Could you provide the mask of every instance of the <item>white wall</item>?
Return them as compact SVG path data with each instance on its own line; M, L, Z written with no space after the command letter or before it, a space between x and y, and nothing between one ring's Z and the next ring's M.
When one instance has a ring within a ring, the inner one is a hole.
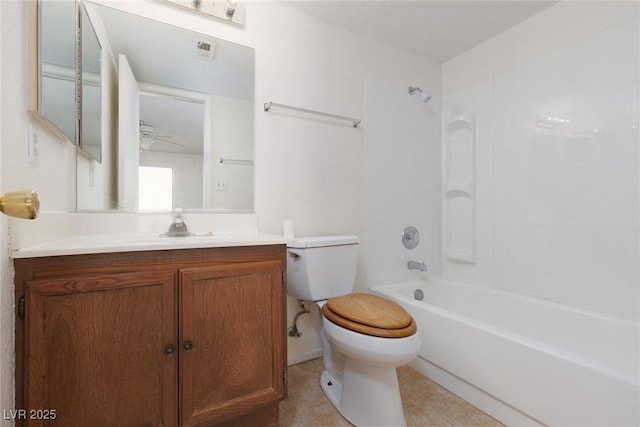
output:
M476 264L463 264L445 259L443 267L446 278L534 296L608 314L637 320L640 294L638 257L639 240L638 83L638 40L637 3L566 2L555 6L443 65L443 86L446 90L443 112L445 118L462 113L476 113L478 118L477 183L477 237L478 259ZM563 117L571 122L552 128L536 127L536 120L546 117Z

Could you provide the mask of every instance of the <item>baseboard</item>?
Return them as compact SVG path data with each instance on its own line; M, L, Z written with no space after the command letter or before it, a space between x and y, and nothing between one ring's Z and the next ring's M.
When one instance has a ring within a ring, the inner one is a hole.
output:
M288 355L288 366L289 366L310 360L317 358L322 356L322 350L323 349L319 348L314 350L303 353Z
M521 412L515 408L488 394L469 383L457 377L422 358L418 356L409 366L428 378L445 388L507 426L542 426L543 424Z

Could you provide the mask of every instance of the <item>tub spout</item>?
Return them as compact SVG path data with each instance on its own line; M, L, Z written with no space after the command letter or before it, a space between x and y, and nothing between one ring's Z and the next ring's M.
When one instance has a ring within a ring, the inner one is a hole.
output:
M407 262L407 269L412 270L427 271L427 267L425 263L426 262L419 262L411 260Z

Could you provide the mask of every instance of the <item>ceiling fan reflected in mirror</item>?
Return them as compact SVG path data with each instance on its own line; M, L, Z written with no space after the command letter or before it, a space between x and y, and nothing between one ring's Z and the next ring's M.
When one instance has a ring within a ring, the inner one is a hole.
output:
M139 123L139 132L140 150L149 150L153 144L159 143L164 144L170 144L175 146L184 147L184 144L179 143L171 140L175 138L175 136L167 135L155 135L155 126L148 124L141 120Z

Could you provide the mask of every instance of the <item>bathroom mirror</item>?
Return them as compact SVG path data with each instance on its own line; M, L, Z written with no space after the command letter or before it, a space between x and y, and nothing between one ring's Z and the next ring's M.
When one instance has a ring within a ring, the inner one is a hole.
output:
M78 140L77 90L76 81L76 57L78 35L77 30L77 3L73 1L39 1L29 3L34 17L35 33L33 50L36 54L31 65L32 78L29 105L31 112L62 138L66 138L76 145Z
M102 50L95 30L89 18L86 7L81 7L81 14L81 85L81 95L80 146L83 151L101 163L102 155L101 145L102 141L101 126L101 117L102 113L101 98L102 79L101 74L101 54Z
M97 35L94 45L95 51L101 51L102 75L91 69L88 86L83 85L83 102L102 102L102 135L111 133L104 128L117 124L110 137L103 140L103 164L97 167L78 157L78 211L116 209L130 211L164 211L176 208L222 212L253 211L254 85L254 49L113 8L85 1L91 26ZM86 87L93 88L94 80L101 78L102 93L90 101L85 101L84 92Z

